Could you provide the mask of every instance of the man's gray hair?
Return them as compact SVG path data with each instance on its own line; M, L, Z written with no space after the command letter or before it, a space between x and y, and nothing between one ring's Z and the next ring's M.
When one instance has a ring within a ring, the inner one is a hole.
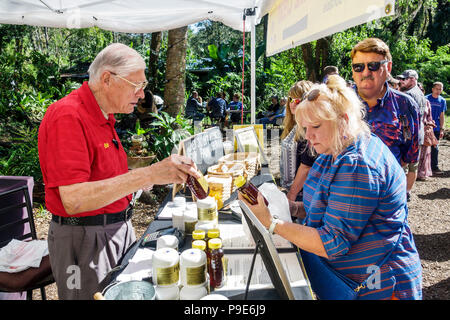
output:
M97 82L104 71L110 71L122 76L126 76L134 72L141 70L145 70L145 61L137 51L121 43L114 43L109 45L100 51L88 69L90 83Z

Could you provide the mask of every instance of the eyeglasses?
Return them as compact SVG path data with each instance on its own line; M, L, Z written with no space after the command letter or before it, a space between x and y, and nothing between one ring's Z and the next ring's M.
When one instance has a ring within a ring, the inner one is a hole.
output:
M383 60L375 62L375 61L367 63L367 66L370 71L378 71L381 65L386 63L389 61L387 60ZM364 71L365 69L366 64L364 63L354 63L356 64L352 64L353 71L359 73Z
M119 78L125 81L131 85L135 87L134 95L135 94L137 94L141 89L143 90L147 87L148 83L148 81L140 82L142 83L137 83L137 84L132 82L121 76L115 73L110 71L111 74L118 77Z
M291 102L295 102L293 103L298 104L302 101L302 99L296 98L292 98L290 97Z

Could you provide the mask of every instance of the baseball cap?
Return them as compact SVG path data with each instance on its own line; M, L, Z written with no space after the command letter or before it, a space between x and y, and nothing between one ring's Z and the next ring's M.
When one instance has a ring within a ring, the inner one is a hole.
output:
M405 79L405 75L404 77L403 74L399 74L401 75L398 75L394 78L401 80L399 79L404 80Z
M417 79L418 79L418 74L415 70L411 70L411 69L409 70L405 70L402 74L406 79L409 78L413 77Z

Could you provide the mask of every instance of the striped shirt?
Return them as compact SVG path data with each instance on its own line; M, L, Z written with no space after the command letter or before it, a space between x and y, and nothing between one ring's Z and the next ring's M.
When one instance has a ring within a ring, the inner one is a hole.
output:
M360 299L390 299L394 293L398 299L421 299L422 271L419 256L406 218L408 213L405 190L406 180L403 170L385 144L372 133L369 137L360 137L333 160L331 155L320 155L311 169L304 186L304 204L306 212L306 224L317 229L329 258L328 262L336 270L360 284L372 271L373 266L380 262L395 244L404 223L406 224L399 244L385 264L381 266L380 283L371 283L367 288L360 291Z

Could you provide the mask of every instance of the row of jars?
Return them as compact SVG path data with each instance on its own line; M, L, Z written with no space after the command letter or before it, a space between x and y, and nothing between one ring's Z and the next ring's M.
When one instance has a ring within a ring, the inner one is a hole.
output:
M192 248L185 250L179 256L177 248L171 247L161 247L165 244L172 243L166 239L163 241L158 241L158 248L153 255L152 262L153 282L156 288L156 293L157 299L164 300L197 300L207 295L210 290L221 287L224 279L223 256L222 243L218 229L214 230L210 230L207 235L209 239L206 246L204 230L195 230L193 233L193 239ZM162 236L165 238L173 236Z

